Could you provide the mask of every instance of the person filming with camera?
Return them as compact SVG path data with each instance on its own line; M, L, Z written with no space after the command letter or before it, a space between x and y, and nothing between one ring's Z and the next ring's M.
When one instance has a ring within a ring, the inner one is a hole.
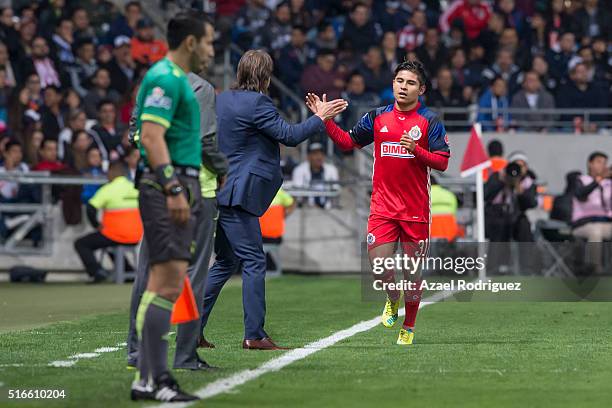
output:
M528 167L528 157L522 152L518 151L510 154L508 158L508 165L500 171L493 174L484 186L485 210L485 236L492 242L507 242L512 240L520 242L533 242L533 237L530 224L525 213L528 209L537 207L536 176Z

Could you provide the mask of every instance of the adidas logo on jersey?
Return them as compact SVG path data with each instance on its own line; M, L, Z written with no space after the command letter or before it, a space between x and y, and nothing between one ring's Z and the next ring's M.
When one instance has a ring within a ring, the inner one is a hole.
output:
M396 142L382 142L381 145L381 158L386 156L390 157L403 158L412 158L416 157L413 154L409 153L407 149L403 147L400 143Z
M388 133L389 131L387 127L386 126L385 124L380 130L381 133Z

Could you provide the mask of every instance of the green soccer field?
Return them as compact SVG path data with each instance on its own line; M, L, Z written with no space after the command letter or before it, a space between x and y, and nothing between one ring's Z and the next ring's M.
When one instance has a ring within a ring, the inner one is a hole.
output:
M465 302L446 301L429 305L421 310L418 317L415 344L410 347L395 346L399 326L390 330L378 325L311 354L280 369L253 378L225 393L218 394L194 406L225 407L241 406L252 407L389 407L408 406L433 407L609 407L612 396L612 303L589 303ZM20 285L0 284L0 406L31 407L123 407L152 405L129 401L129 385L135 373L126 369L125 346L130 286L109 285L97 286L73 284ZM377 316L383 305L379 302L362 302L359 279L287 276L267 282L268 309L266 327L270 335L284 345L297 348ZM201 352L203 359L222 368L214 372L176 372L176 377L187 391L201 390L208 384L246 369L254 369L286 352L245 351L240 348L243 331L240 280L232 280L225 288L210 320L207 336L218 348ZM67 395L64 400L8 401L8 389L64 389ZM49 367L52 361L72 361L71 356L84 353L71 367Z

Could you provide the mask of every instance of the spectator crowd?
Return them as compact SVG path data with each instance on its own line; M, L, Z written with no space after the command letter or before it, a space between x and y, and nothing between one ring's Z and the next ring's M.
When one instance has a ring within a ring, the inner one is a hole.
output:
M128 125L139 81L149 67L164 56L167 50L166 42L155 38L153 22L142 14L142 5L137 1L130 1L120 10L108 0L92 1L55 0L35 2L14 1L10 3L4 2L0 12L0 172L48 171L52 174L106 177L107 169L117 162L123 167L128 178L134 178L139 152L131 147L127 138ZM86 185L82 187L53 187L53 199L62 201L64 220L69 224L81 223L82 208L97 192L99 185ZM0 203L41 202L41 187L19 184L13 181L0 181ZM0 214L0 238L5 237L16 227L15 214ZM35 244L41 238L36 234L29 234Z
M265 48L275 59L276 75L292 90L301 95L305 92L326 93L330 98L343 97L349 100L351 108L344 116L343 123L352 125L363 110L392 101L391 82L393 69L405 58L418 59L424 63L431 80L425 102L432 108L460 108L444 117L450 130L463 130L468 118L464 109L471 104L479 107L478 121L484 122L485 130L507 130L511 128L534 131L550 131L554 120L564 121L566 129L581 131L597 131L609 117L602 115L592 115L586 124L579 113L556 116L544 109L563 108L577 110L609 107L611 73L609 55L612 31L606 22L610 17L612 2L608 0L494 0L458 0L442 1L420 0L368 0L364 1L336 0L235 0L217 1L218 25L226 41L231 40L243 48ZM507 108L523 109L513 116ZM291 109L291 101L283 101L284 108Z

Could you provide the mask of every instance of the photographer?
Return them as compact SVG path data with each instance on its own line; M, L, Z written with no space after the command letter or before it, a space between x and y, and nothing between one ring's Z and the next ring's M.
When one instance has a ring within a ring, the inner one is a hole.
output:
M532 242L533 238L530 224L525 214L526 210L536 207L537 203L536 194L536 175L529 169L527 156L521 152L513 152L508 159L509 164L502 170L493 174L484 186L485 212L485 229L486 237L492 242L507 242L512 240L520 242Z
M612 172L607 166L608 157L605 153L595 151L588 157L588 174L579 177L573 200L572 226L574 236L585 239L589 242L601 242L612 238ZM601 247L597 244L588 245L587 257L595 269L595 273L600 273L602 269Z

